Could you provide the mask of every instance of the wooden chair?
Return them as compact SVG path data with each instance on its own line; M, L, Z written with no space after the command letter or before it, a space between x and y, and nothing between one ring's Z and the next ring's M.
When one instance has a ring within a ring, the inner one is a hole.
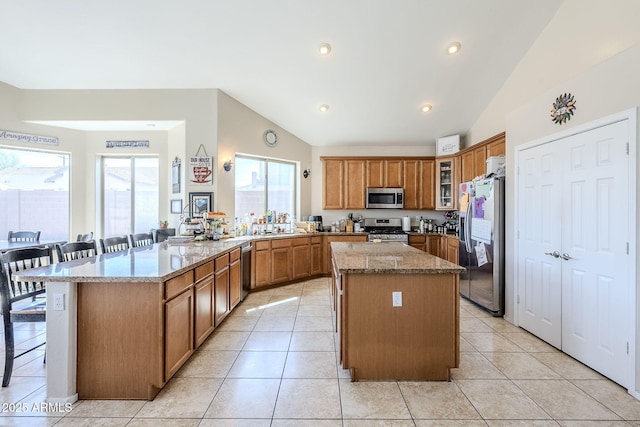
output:
M92 241L93 239L93 232L88 232L90 233L83 234L79 234L78 233L76 242L85 242Z
M38 242L40 237L41 231L34 232L28 231L20 231L16 232L10 231L8 233L8 242Z
M88 257L95 256L98 254L95 240L84 242L85 241L71 242L62 245L58 244L56 247L59 262L69 261Z
M149 233L145 233L131 234L129 235L131 247L137 247L142 246L153 245L154 241L153 235L150 231Z
M19 357L45 344L44 342L15 356L15 351L13 322L46 322L46 299L35 297L46 293L45 282L22 282L14 279L14 273L31 268L53 264L53 249L48 247L44 248L30 248L10 250L0 255L0 305L4 322L5 356L5 366L2 385L4 387L8 386L11 378L15 358Z
M127 250L130 248L128 237L124 236L120 237L113 237L102 239L100 239L100 244L101 250L103 254Z

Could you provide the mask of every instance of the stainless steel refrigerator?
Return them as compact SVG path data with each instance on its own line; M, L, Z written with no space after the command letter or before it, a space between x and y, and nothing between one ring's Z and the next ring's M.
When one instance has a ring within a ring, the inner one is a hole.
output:
M460 292L462 296L482 307L495 316L502 316L504 312L504 276L504 234L505 210L504 201L505 187L504 177L499 178L489 178L460 184L459 193L459 234L460 238L459 251L459 263L467 269L460 277Z

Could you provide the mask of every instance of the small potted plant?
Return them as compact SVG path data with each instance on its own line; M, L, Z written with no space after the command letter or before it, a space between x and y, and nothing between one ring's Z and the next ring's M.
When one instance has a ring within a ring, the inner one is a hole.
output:
M163 220L159 222L159 227L160 229L164 229L168 228L168 222L167 220Z

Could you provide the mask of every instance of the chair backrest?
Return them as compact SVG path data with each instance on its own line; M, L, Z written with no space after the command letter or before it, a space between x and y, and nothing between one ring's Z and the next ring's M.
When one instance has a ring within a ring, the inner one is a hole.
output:
M92 241L93 239L93 232L88 232L90 233L83 234L79 234L78 233L76 242L85 242Z
M2 294L2 310L10 309L13 302L32 297L46 292L46 290L44 282L25 282L19 281L14 278L15 273L26 269L49 265L53 263L53 249L50 247L32 248L16 249L8 251L0 255L0 264L2 276L0 279L2 285L0 291Z
M35 232L27 231L20 231L16 232L10 231L8 233L8 241L13 242L35 242L39 241L40 236L41 232L39 231Z
M98 255L96 244L94 240L86 242L70 242L62 245L58 244L56 247L59 262L70 261L76 259L84 258Z
M121 251L126 250L130 248L128 237L123 236L121 237L113 237L102 239L100 239L100 245L102 253L108 253Z
M154 236L154 240L157 244L158 243L168 240L169 236L175 236L175 228L169 228L165 229L155 229L153 230Z
M154 242L153 234L151 232L147 233L129 234L130 242L132 247L137 247L141 246L152 245Z

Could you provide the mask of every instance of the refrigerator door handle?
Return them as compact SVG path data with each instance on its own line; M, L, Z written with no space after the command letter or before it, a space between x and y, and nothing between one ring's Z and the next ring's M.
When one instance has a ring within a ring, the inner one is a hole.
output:
M472 248L471 247L471 240L470 236L471 226L472 202L472 198L466 207L464 230L465 238L465 246L468 253L471 253Z

